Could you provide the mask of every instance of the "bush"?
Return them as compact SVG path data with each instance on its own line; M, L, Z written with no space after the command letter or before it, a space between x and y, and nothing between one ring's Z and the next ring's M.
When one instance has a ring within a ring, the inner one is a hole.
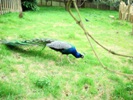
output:
M22 7L23 11L31 10L35 10L33 11L37 10L38 6L37 5L37 1L35 0L22 0Z
M59 80L54 78L50 76L46 77L44 77L39 79L35 82L35 86L36 86L41 89L43 90L45 95L50 95L50 94L55 97L57 97L60 93L60 88L61 90L60 85L60 84Z

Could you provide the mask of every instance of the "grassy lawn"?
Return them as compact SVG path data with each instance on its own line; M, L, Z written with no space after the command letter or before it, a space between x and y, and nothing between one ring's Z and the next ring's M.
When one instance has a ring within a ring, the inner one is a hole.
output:
M79 26L75 22L71 17L68 12L65 11L64 8L56 7L45 7L33 12L34 11L24 12L24 18L18 18L18 13L11 13L0 16L0 39L15 40L20 40L38 38L49 38L67 41L76 46L77 50L85 55L84 59L75 59L72 55L68 55L74 64L70 64L67 60L66 56L64 56L62 64L60 61L60 53L54 51L46 47L43 51L40 50L44 47L27 47L22 50L18 51L14 51L9 49L4 45L0 45L0 100L55 100L118 100L133 100L133 81L126 78L126 77L112 73L102 68L95 56L83 32ZM116 52L129 55L133 55L133 37L131 34L131 23L123 21L118 20L118 12L116 11L98 10L86 8L80 10L84 23L89 32L101 43L112 50ZM133 74L133 59L120 57L110 54L104 50L92 41L93 45L101 60L107 67L113 70L118 71L129 74ZM116 19L112 19L108 16L114 15ZM89 22L85 22L85 18L89 19Z

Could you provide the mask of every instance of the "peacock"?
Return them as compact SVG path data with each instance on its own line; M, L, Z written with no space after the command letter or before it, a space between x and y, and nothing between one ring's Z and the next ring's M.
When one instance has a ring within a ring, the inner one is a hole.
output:
M72 63L69 58L68 55L71 54L76 58L84 58L83 54L82 54L78 52L77 51L75 46L67 42L63 41L56 40L52 39L42 38L44 39L33 39L29 40L15 41L7 41L5 40L1 41L1 43L6 45L8 47L12 47L12 48L16 47L25 46L31 46L36 45L43 46L44 49L46 46L53 50L54 50L61 53L61 63L62 61L62 55L67 55L67 58L70 63Z

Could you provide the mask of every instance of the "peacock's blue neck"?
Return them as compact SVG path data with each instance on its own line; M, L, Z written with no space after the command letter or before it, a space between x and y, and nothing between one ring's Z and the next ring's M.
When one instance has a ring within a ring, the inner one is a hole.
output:
M81 56L81 54L77 52L76 48L74 47L73 47L69 50L71 50L72 55L76 57L76 58L80 58Z
M81 54L77 52L73 54L76 58L81 58Z
M76 48L73 46L71 48L60 51L63 53L61 54L71 54L75 57L77 58L81 58L83 56L81 54L77 52Z

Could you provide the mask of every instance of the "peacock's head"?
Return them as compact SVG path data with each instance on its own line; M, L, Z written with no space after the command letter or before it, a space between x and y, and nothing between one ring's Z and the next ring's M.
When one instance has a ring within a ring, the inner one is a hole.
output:
M84 55L79 53L76 53L78 54L74 57L79 58L84 58Z
M80 54L80 58L84 58L84 55L82 54Z
M72 52L72 55L76 57L77 58L84 58L84 55L80 53L75 50L76 51Z

